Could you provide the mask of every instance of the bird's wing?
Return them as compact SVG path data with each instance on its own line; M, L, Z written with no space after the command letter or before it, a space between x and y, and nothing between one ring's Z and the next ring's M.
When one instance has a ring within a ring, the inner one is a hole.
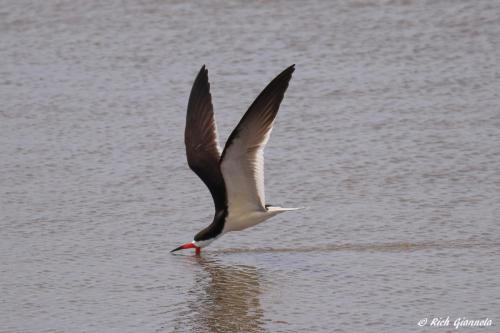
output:
M260 94L247 111L231 134L225 146L221 159L221 168L226 187L228 204L230 210L243 212L248 211L265 210L264 175L263 152L270 135L277 112L294 70L294 64L276 77Z
M210 87L208 79L208 72L203 65L194 82L189 99L187 111L185 134L185 140L187 160L190 167L201 179L209 189L213 197L216 210L223 209L226 205L226 190L219 163L220 159L220 152L217 139L217 132L210 92Z

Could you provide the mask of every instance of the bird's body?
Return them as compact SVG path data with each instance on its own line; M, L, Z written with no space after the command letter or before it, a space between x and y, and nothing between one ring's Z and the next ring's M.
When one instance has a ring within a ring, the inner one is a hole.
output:
M194 240L175 249L171 252L182 249L195 248L197 253L204 247L227 232L238 231L254 226L282 212L296 209L265 205L263 162L263 151L271 132L275 118L294 69L292 65L275 78L261 93L250 107L231 134L221 155L219 149L207 70L204 65L195 80L189 99L186 121L185 138L187 159L190 167L208 187L214 200L215 208L215 215L212 223L195 235Z

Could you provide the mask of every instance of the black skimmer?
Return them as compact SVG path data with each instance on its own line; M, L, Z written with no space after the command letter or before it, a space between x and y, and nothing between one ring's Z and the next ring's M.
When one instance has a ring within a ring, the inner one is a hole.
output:
M274 121L294 70L293 64L272 80L251 105L229 137L222 154L220 152L208 78L208 72L203 65L195 80L190 94L187 111L185 134L185 142L188 165L201 179L211 192L215 206L215 215L211 224L196 234L193 241L180 246L170 252L192 248L199 254L203 248L227 232L243 230L260 223L282 212L299 209L273 206L265 204L263 152L272 130Z

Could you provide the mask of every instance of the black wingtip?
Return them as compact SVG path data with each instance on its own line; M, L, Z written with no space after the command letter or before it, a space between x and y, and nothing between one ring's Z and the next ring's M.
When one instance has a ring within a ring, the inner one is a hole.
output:
M273 79L263 92L267 90L268 88L271 89L277 86L278 85L284 85L283 93L285 91L288 86L288 83L291 79L293 73L295 69L295 64L292 64L292 65L288 67L284 70L277 76Z
M204 64L199 71L196 77L192 87L191 94L196 93L200 91L200 90L204 92L206 93L204 94L210 95L209 91L210 87L208 80L208 71L205 66ZM192 94L190 97L191 100Z
M196 79L204 77L208 77L208 69L207 71L206 67L204 63L203 65L200 69L196 78Z
M292 64L292 65L288 67L279 74L275 79L279 79L277 81L281 80L278 78L288 77L287 81L290 80L292 74L295 70L295 64Z

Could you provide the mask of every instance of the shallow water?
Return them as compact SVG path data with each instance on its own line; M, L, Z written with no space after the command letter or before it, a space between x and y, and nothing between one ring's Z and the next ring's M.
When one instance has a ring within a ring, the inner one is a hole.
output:
M496 332L500 318L500 150L500 4L495 1L407 1L220 2L198 3L147 1L61 1L57 2L3 1L0 9L0 283L0 332L393 332L426 331L454 332L454 318L492 319L493 326L481 331ZM197 257L188 252L176 256L168 253L211 221L212 201L202 182L187 167L182 140L186 105L192 82L202 63L208 66L219 132L222 144L254 98L275 75L294 62L297 66L266 151L266 194L268 203L309 209L283 214L245 232L225 235ZM450 327L418 327L420 319L450 316ZM479 328L461 328L469 333Z

